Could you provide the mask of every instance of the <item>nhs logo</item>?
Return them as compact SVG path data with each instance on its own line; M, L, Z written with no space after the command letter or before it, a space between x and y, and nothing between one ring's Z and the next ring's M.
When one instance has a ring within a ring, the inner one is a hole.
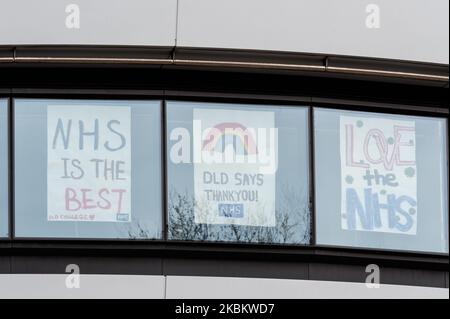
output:
M242 204L220 204L218 205L219 215L220 217L239 218L243 218L244 216L244 205Z
M130 220L130 214L122 213L117 213L116 218L118 222L129 222Z

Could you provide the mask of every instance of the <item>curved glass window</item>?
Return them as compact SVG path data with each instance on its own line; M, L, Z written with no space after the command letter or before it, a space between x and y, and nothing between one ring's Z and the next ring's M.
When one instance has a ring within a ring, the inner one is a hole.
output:
M14 104L15 157L15 233L16 237L149 239L162 238L161 102L155 101L52 100L15 99Z
M167 113L167 127L168 145L167 154L168 176L168 215L169 239L177 240L245 242L259 243L310 244L309 178L308 169L308 109L301 107L262 106L248 105L175 102L168 102Z
M448 195L447 124L446 119L437 118L381 114L323 109L315 109L314 114L315 131L316 216L317 244L328 245L443 253L448 252Z
M0 179L0 238L9 236L8 212L9 212L8 198L9 194L8 189L8 124L8 107L6 99L0 99L0 147L1 151L0 160L0 175L2 176Z

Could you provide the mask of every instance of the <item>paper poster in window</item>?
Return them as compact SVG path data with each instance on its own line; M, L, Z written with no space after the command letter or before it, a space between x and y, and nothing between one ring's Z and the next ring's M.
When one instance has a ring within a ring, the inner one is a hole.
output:
M49 221L120 222L131 222L131 151L130 128L130 107L92 106L72 106L64 105L62 106L48 106L47 114L47 217Z
M341 191L341 225L343 230L350 230L415 235L417 231L417 217L419 212L417 198L416 136L414 121L350 116L340 116L340 127Z
M194 109L193 114L194 163L195 197L196 202L194 214L196 223L209 224L239 225L273 227L276 223L275 208L275 187L277 164L277 132L274 126L274 113L263 111L250 111L215 109Z

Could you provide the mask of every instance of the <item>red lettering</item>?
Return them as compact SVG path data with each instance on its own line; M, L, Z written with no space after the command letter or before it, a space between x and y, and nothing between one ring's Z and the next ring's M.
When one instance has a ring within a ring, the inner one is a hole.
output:
M81 203L76 197L76 191L72 188L66 188L65 193L65 206L67 211L78 211L81 207ZM72 208L70 204L71 202L74 203L75 203L76 207L74 208Z
M119 194L118 203L118 208L117 212L118 214L119 212L120 214L122 206L121 208L122 203L123 193L127 192L126 191L125 189L113 189L112 191L113 193L117 193Z
M86 194L92 191L91 189L80 189L80 190L82 194L82 199L83 209L91 209L96 208L96 206L93 200L87 197L89 196Z
M109 195L109 193L108 189L104 188L99 191L99 195L100 199L104 201L107 204L103 205L99 200L97 203L98 207L102 209L110 209L111 207L111 202L103 196L105 195L103 194Z

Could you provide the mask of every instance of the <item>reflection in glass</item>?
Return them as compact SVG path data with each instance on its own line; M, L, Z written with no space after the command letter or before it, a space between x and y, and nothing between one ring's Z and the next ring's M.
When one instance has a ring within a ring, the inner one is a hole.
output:
M0 180L0 237L8 237L9 233L8 228L8 197L9 193L8 188L8 121L7 100L3 98L0 102L0 147L1 151L0 160L0 173L2 177Z
M310 219L309 202L307 116L307 108L176 102L169 102L167 110L167 122L168 145L167 155L168 175L168 213L169 239L176 240L243 242L258 243L297 244L310 244Z
M315 109L314 114L315 131L316 221L318 244L329 245L444 253L448 251L448 173L447 162L446 119L344 111L325 109Z
M149 239L162 238L161 141L161 103L157 101L44 100L17 99L14 104L15 134L15 237L26 237Z

